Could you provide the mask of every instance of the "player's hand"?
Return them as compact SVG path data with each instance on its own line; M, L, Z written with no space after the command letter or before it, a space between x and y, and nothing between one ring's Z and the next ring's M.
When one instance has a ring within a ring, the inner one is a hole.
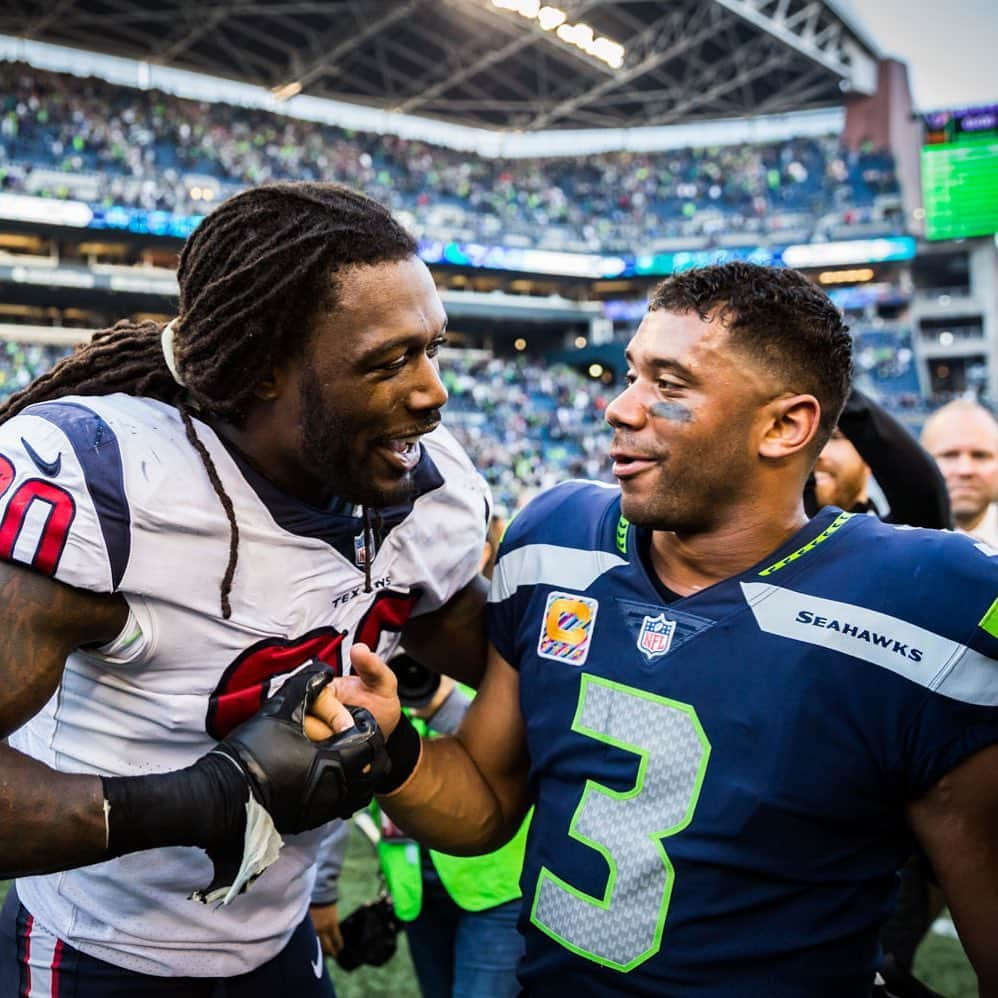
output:
M362 709L355 712L347 725L337 716L338 727L332 737L315 744L305 735L304 719L333 677L332 669L317 661L296 674L266 701L262 709L223 740L213 752L228 755L243 772L253 795L271 816L278 832L297 833L316 827L336 817L347 818L371 800L373 782L388 767L382 737L374 728L373 718Z
M355 644L350 651L352 675L338 677L321 691L310 707L309 713L324 725L321 729L316 724L309 724L305 729L311 738L316 733L345 731L344 725L352 724L347 707L366 709L373 715L386 741L398 723L401 707L397 694L397 679L387 664L364 644Z
M282 842L278 833L294 833L317 827L335 817L345 818L371 801L376 779L390 768L386 751L372 715L357 709L349 727L315 744L306 735L303 724L309 708L334 675L328 665L315 660L291 678L267 700L259 712L228 735L214 750L195 764L205 766L226 756L225 774L230 781L233 772L240 772L249 791L243 824L245 834L203 844L215 870L211 884L191 896L208 904L220 899L227 904L276 859Z
M315 662L298 672L267 700L261 710L185 770L131 777L103 777L103 784L108 826L107 858L161 846L189 845L204 848L215 869L211 885L191 895L206 902L222 899L226 904L276 859L282 843L280 833L295 833L319 826L336 817L347 817L371 801L376 783L391 767L374 717L356 707L352 725L330 738L314 744L304 733L304 718L309 707L334 674L326 664Z
M343 938L340 930L337 905L333 903L324 905L311 905L310 914L314 926L324 955L335 959L343 948Z

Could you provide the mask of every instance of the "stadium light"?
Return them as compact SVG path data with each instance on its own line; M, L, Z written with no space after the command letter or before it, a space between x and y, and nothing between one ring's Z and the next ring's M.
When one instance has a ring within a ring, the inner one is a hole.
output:
M564 23L567 18L566 13L558 8L550 6L546 6L541 8L537 16L538 23L543 30L548 31L552 30Z
M818 282L824 285L837 284L852 284L869 282L875 277L875 271L869 267L831 271L824 271L818 274Z
M554 31L560 40L574 46L615 69L622 68L625 54L625 47L605 36L597 36L591 26L582 22L573 24L568 22L566 12L556 7L548 5L542 6L538 0L490 0L495 8L513 12L527 19L535 21L545 31Z
M295 96L301 92L303 84L299 81L292 81L283 85L279 85L271 88L271 94L279 101L285 101Z

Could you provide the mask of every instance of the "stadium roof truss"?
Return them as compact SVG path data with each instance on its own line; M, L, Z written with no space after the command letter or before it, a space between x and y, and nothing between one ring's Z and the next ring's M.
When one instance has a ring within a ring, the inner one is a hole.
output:
M844 92L873 92L877 52L861 29L828 0L562 0L556 3L571 24L583 23L626 48L623 64L617 70L526 17L483 0L84 0L7 0L0 11L0 32L222 76L277 89L354 102L481 127L530 131L566 127L620 128L793 111L838 105Z

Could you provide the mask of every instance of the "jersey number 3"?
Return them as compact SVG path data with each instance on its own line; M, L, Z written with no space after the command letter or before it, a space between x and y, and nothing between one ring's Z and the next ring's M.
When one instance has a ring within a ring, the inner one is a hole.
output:
M612 969L627 973L659 951L674 881L674 870L662 840L680 832L693 820L711 748L693 707L584 673L572 730L640 758L634 787L617 792L588 779L570 825L569 835L603 855L610 870L602 898L584 894L544 866L540 871L531 912L531 922L570 951Z

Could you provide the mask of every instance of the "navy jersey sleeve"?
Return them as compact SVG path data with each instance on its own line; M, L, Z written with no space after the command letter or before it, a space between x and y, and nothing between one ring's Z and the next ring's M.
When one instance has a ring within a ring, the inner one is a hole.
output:
M945 596L939 596L952 620L960 622L962 640L952 641L949 655L941 662L920 709L915 714L908 729L905 748L905 780L908 799L918 799L944 775L974 753L998 741L998 558L963 535L946 535L945 562L937 564L939 587L945 587Z
M489 639L506 660L516 668L532 636L523 634L520 624L535 588L558 579L570 578L581 591L602 571L622 562L620 558L600 549L596 539L604 516L619 494L616 489L585 481L570 481L554 487L538 496L512 520L501 542L489 594L486 615Z
M519 662L515 651L517 624L516 603L518 586L512 552L522 547L535 515L529 505L518 513L508 525L501 540L491 582L486 611L487 632L489 639L505 660L515 667Z
M73 586L103 593L115 592L122 578L130 553L130 517L125 492L122 462L116 433L94 410L74 402L54 401L33 406L0 426L0 559L19 563Z

